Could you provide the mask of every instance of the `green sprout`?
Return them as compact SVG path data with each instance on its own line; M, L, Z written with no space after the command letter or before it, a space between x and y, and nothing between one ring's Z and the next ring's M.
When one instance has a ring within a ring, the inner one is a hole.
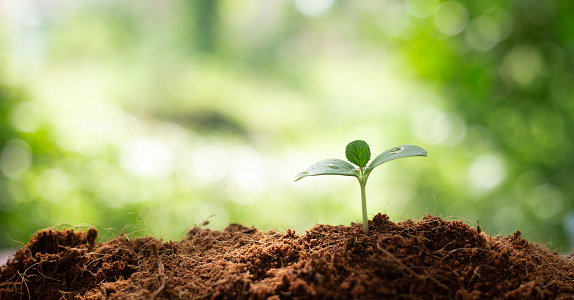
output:
M394 147L385 151L380 154L367 166L371 157L371 153L368 144L362 140L356 140L349 143L346 148L345 154L349 162L339 159L328 159L322 160L314 164L305 171L296 175L295 182L307 176L329 175L355 176L359 182L361 191L363 228L368 231L368 224L365 187L369 176L374 168L388 161L400 158L414 156L427 156L427 151L419 146L407 144Z

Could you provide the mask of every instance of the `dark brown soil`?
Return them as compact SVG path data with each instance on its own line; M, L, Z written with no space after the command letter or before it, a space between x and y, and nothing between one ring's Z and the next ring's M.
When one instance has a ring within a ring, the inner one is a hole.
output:
M359 223L346 226L317 225L301 236L290 230L285 233L268 232L233 224L222 231L193 227L180 242L163 242L151 237L130 239L126 236L115 238L107 242L95 242L98 232L94 227L85 232L69 230L41 230L0 269L0 299L266 299L449 299L574 299L574 258L557 255L540 245L531 243L521 238L519 230L509 237L491 237L459 221L446 221L438 217L428 216L418 221L391 222L386 215L379 214L370 221L370 231L365 231Z

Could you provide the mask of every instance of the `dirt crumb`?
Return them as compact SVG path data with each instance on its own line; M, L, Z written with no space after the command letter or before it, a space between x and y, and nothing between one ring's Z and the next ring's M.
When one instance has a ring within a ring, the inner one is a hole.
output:
M439 217L427 216L420 220L410 220L394 223L386 215L378 214L369 222L370 230L366 232L359 223L346 226L317 225L300 236L290 229L285 233L259 231L255 228L232 224L222 231L193 227L182 240L163 242L152 237L130 240L124 236L104 242L95 242L98 232L94 227L85 232L70 230L41 230L0 269L0 299L7 299L229 299L508 299L572 299L574 295L574 263L571 257L563 257L538 244L531 243L522 238L519 230L507 237L492 237L459 221L447 221Z

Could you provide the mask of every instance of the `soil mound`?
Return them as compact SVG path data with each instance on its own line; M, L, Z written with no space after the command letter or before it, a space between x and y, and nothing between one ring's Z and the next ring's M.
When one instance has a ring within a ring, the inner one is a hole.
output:
M572 256L562 257L540 245L522 239L519 231L507 237L491 237L459 221L446 221L438 217L426 216L421 220L392 223L386 215L378 214L369 222L370 230L365 232L360 224L344 226L316 225L301 236L288 229L286 233L262 232L257 229L234 224L221 231L194 226L180 242L164 242L148 236L131 240L125 236L96 244L97 229L91 227L86 233L70 230L41 230L0 269L0 299L164 299L318 299L574 299L574 260Z

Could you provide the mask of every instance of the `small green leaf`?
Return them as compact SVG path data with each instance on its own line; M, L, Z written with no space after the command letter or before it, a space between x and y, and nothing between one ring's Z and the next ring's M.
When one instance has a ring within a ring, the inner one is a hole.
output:
M300 173L296 175L295 180L296 181L308 176L327 175L333 175L354 176L358 178L359 174L355 167L350 163L340 159L326 159L318 162L314 164L305 171Z
M362 168L364 168L367 164L370 159L371 155L370 150L368 145L365 141L361 140L356 140L349 143L346 148L346 156L349 161L354 164Z
M427 151L419 146L406 144L408 145L403 145L391 148L385 151L379 155L371 162L366 171L366 172L370 172L376 167L386 162L399 158L415 156L427 156Z

